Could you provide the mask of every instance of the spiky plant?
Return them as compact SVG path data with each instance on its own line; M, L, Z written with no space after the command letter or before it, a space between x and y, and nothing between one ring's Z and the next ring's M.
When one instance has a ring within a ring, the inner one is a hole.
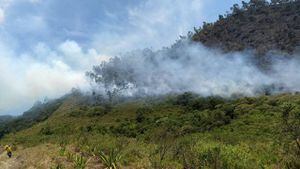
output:
M63 169L64 168L62 164L58 164L55 166L50 168L53 169Z
M84 169L86 166L88 161L87 158L84 157L80 155L75 154L77 155L74 155L74 160L73 158L74 164L76 169Z
M120 161L122 157L120 151L117 149L112 149L106 154L102 151L100 151L100 155L99 156L101 160L106 168L107 169L118 169Z
M67 160L72 161L74 159L74 155L72 153L68 152L65 153L65 154L67 158Z
M64 156L66 151L66 147L62 146L63 147L60 147L59 151L59 155L62 156Z

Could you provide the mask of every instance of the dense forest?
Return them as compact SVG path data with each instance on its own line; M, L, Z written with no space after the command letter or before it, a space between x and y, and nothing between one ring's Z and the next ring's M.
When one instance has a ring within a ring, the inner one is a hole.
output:
M201 29L195 29L195 33L191 36L194 41L200 42L210 47L219 47L226 51L242 51L246 49L255 49L258 55L265 55L269 50L277 50L288 53L293 53L300 46L300 20L299 16L300 12L300 1L296 0L273 0L270 2L263 0L250 0L250 3L242 2L242 7L236 4L230 9L233 11L225 15L220 15L219 20L214 23L204 23Z

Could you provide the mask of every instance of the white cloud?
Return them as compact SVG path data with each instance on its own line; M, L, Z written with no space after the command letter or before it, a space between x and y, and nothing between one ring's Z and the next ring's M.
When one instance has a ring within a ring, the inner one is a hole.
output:
M8 6L9 8L9 5L14 1L12 0L0 0L0 26L5 20L5 11Z
M1 25L4 21L5 17L4 11L1 7L0 10L0 23Z
M111 55L115 55L121 52L123 52L150 47L154 49L158 49L162 47L171 45L175 40L179 38L179 35L186 35L188 31L193 30L194 25L199 25L203 19L203 5L206 0L193 0L189 1L175 0L148 0L138 5L127 10L128 17L128 21L125 26L123 25L106 25L109 29L106 31L102 31L94 36L93 46L103 53Z
M75 69L84 70L88 70L96 63L100 63L109 59L111 57L106 55L101 55L94 49L88 49L87 51L83 51L83 49L74 41L67 40L59 46L58 50L62 55L63 56L62 60L66 63L71 66Z

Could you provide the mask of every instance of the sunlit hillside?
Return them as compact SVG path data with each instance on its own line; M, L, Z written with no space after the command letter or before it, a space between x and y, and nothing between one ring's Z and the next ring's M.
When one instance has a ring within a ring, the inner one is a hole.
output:
M74 88L63 96L55 99L46 99L37 102L20 116L0 115L0 169L49 168L54 169L153 169L300 169L300 82L299 74L300 12L300 0L252 0L248 2L241 2L240 6L234 5L226 15L221 15L215 23L205 23L199 28L182 36L172 45L159 50L145 49L122 53L115 57L111 57L103 62L93 62L91 67L83 73L90 86L83 88ZM74 43L70 42L59 51L68 50L73 56L83 52L84 58L91 54L96 57L98 53L89 49L87 53ZM50 51L40 46L35 50L47 53L54 57L53 64L70 73L72 68L56 59L59 52ZM57 88L64 83L53 80ZM138 13L138 7L131 11L131 15ZM106 12L110 19L114 19L115 15ZM36 64L34 65L42 70L46 67ZM1 27L1 0L0 0L0 29ZM87 60L82 59L83 65Z

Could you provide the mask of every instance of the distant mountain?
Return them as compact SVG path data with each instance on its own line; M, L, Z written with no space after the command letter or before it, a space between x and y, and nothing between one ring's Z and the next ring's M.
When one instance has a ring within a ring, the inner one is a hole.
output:
M0 139L6 134L12 132L20 131L20 130L28 128L39 122L46 120L61 104L61 103L64 98L63 96L62 98L51 101L44 103L40 103L35 104L32 108L27 111L23 113L23 115L17 117L9 116L0 116Z
M0 117L0 126L2 126L6 123L10 121L14 118L13 116L5 115L1 116Z
M0 117L0 123L6 121L13 119L13 116L5 115L1 116Z
M204 23L202 28L198 29L195 29L195 33L192 35L192 39L197 42L200 42L209 47L217 47L222 49L226 52L233 51L242 51L246 49L254 49L257 55L261 56L272 50L276 50L290 54L296 51L300 44L300 0L274 0L270 3L264 0L250 0L249 3L242 2L242 7L236 4L230 9L233 11L225 15L220 15L219 20L214 23Z

